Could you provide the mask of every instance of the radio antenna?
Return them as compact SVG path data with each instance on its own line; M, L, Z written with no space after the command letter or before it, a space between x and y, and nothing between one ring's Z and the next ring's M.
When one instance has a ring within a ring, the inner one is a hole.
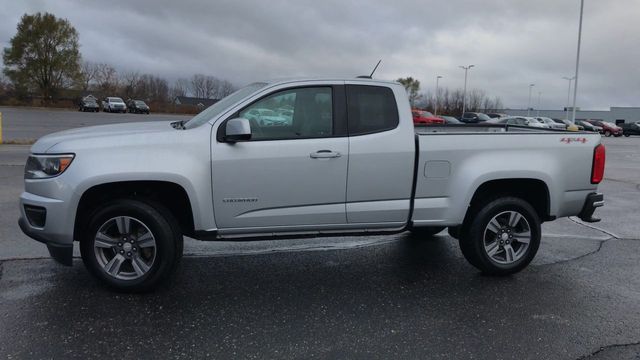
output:
M380 64L382 60L380 59L369 76L369 78L372 78L373 75L377 69Z
M380 64L382 60L379 60L378 62L369 76L365 75L357 76L357 78L373 79L372 78L372 77L375 72Z

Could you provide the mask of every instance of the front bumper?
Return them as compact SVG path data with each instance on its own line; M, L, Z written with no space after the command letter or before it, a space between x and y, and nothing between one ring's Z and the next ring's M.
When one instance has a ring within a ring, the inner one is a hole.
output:
M33 239L46 244L50 254L56 261L69 266L72 264L73 245L73 234L75 215L70 213L69 208L69 202L47 197L36 195L29 192L23 192L20 197L20 216L18 223L23 233ZM38 223L33 221L33 217L29 222L29 216L25 210L25 206L36 207L45 209L46 213L46 217L43 224Z
M602 219L593 216L594 212L595 212L596 208L600 207L604 205L604 198L602 193L593 192L588 195L586 199L582 209L578 216L582 221L593 223L591 222L598 222Z
M58 262L64 265L68 266L72 266L73 252L73 244L67 245L50 242L47 237L43 234L36 231L33 231L28 222L24 217L20 217L18 221L19 226L23 232L28 236L37 241L45 243L49 252L51 257Z

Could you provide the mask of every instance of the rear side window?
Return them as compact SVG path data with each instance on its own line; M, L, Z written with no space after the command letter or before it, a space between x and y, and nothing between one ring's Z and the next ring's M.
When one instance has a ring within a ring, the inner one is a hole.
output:
M357 85L347 85L346 89L348 114L348 125L349 135L359 135L368 134L390 130L396 128L399 123L398 111L395 98L391 89L386 87Z

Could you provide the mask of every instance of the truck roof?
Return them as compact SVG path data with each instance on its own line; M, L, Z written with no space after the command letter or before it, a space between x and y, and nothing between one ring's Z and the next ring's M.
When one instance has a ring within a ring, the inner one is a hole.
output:
M400 84L398 82L389 80L383 80L367 78L362 77L362 78L357 77L349 78L343 76L323 77L296 77L278 78L261 81L269 85L276 85L295 82L303 82L324 81L331 82L354 81L375 84L393 84L395 85Z

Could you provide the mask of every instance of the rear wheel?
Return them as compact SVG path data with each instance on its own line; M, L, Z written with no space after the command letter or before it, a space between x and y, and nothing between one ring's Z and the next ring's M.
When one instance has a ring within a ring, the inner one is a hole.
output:
M627 133L623 135L626 137L629 137L631 135Z
M538 250L541 236L540 221L537 214L530 204L520 198L510 197L504 197L491 200L473 211L468 224L463 227L459 241L461 249L466 259L473 265L484 273L492 275L508 275L521 271L532 261Z
M609 137L613 134L608 130L607 129L604 133L604 135L607 137Z
M80 246L83 262L90 272L104 283L117 290L129 292L142 292L152 290L170 276L180 256L179 252L182 248L182 235L176 221L167 210L158 205L130 199L121 199L106 204L98 209L92 216L80 242Z

